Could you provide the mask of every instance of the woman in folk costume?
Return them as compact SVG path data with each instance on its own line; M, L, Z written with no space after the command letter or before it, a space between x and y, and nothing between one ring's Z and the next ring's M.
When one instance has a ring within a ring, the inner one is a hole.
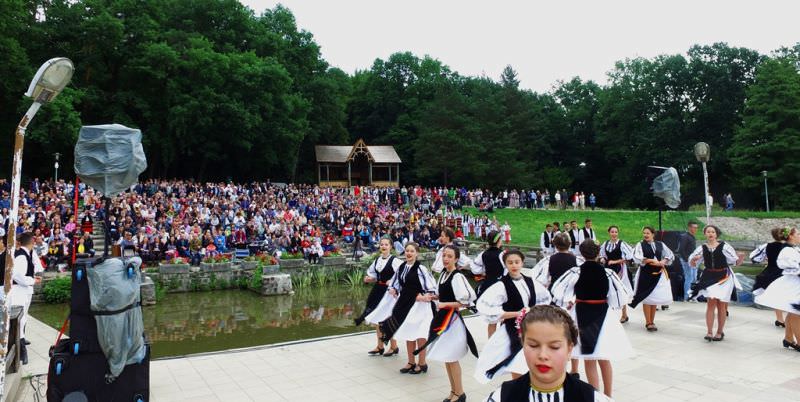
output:
M715 226L709 225L704 228L704 234L707 238L707 242L694 250L689 256L689 264L695 268L702 262L704 266L702 273L697 282L692 286L690 298L704 296L707 300L706 319L707 333L704 338L708 341L722 341L724 337L724 327L726 319L727 307L735 289L742 289L731 267L737 264L738 257L734 248L727 243L719 241L721 231ZM714 316L716 312L718 322L716 334L712 336L714 327Z
M771 232L774 241L760 246L750 254L750 258L753 263L757 264L766 262L767 266L760 274L756 276L753 288L753 295L757 296L764 292L771 283L782 276L782 271L777 264L777 259L780 252L784 248L789 246L785 243L787 239L783 237L783 228L774 228ZM784 312L780 310L775 310L776 319L774 323L775 327L781 327L785 328L786 334L786 339L793 339L791 329L786 327L784 316Z
M454 231L450 227L445 227L441 232L440 236L437 241L440 247L436 254L434 261L431 268L434 272L439 273L444 270L442 255L445 245L452 245L454 240L456 239ZM470 266L470 260L465 254L461 254L460 258L456 263L457 267L460 269Z
M605 267L614 271L622 282L632 291L633 288L630 277L630 272L627 267L627 261L633 260L633 249L626 243L619 239L619 229L616 225L612 225L608 229L610 240L605 241L602 245L600 251L600 255ZM629 319L627 312L627 305L622 306L622 316L619 322L626 323Z
M396 299L387 293L388 286L396 272L403 262L390 254L392 249L391 238L384 235L379 242L380 256L371 263L364 278L364 283L375 283L368 297L364 312L354 321L357 326L365 321L376 326L377 338L377 347L367 353L374 356L382 355L384 351L380 330L377 324L386 319L391 315ZM390 356L398 354L399 349L395 339L391 339L390 349L384 356Z
M502 323L500 327L487 342L477 362L474 376L480 383L487 383L495 376L510 372L514 379L527 371L523 356L520 352L522 347L515 326L515 319L522 310L540 304L549 304L551 300L551 295L544 286L528 277L522 275L521 271L523 266L524 256L519 250L511 250L504 253L504 262L509 273L485 291L476 303L478 312L489 323Z
M666 267L672 263L674 259L673 253L663 242L654 240L655 230L649 226L645 226L642 231L644 240L636 244L633 254L633 260L639 267L634 278L635 287L633 300L629 305L634 309L639 303L643 304L643 309L646 329L651 332L657 331L654 321L655 314L658 306L671 304L673 300L670 281Z
M782 231L782 237L786 239L787 247L780 251L777 261L778 267L782 269L782 276L770 284L764 292L755 297L755 302L760 305L787 312L785 320L787 329L791 330L792 337L785 337L783 341L784 347L791 348L800 351L798 343L800 339L800 246L800 233L797 228L786 227Z
M426 267L420 264L416 259L419 252L419 246L413 242L409 242L405 247L405 256L406 260L398 269L387 292L397 299L390 317L383 321L379 325L384 344L393 338L406 341L408 364L399 371L403 373L416 374L427 372L426 355L424 350L418 355L418 361L415 361L414 351L423 346L428 335L429 325L433 317L433 300L436 287L436 283Z
M500 280L507 272L503 259L504 252L499 247L501 240L501 233L496 231L490 233L488 237L488 248L476 256L471 265L471 270L478 282L477 295L479 297L489 288ZM495 333L497 323L491 323L488 327L488 336L490 337Z
M549 289L554 282L567 271L572 268L580 265L583 261L582 257L574 255L571 251L571 239L569 235L565 233L557 233L553 239L552 243L557 252L551 256L547 256L537 263L532 270L532 277L538 282Z
M612 392L612 371L611 360L623 359L633 357L634 352L619 319L619 310L631 300L632 290L621 281L615 271L606 268L596 260L601 248L592 240L586 240L578 247L585 261L582 265L567 271L552 287L554 303L569 311L579 328L579 341L572 354L573 358L584 359L588 382L600 390L600 381L597 370L598 362L602 374L604 394L610 397Z
M461 316L459 310L470 306L477 298L471 286L465 277L457 270L456 263L460 255L458 248L452 245L448 245L443 248L443 257L445 269L438 281L436 306L437 310L431 323L427 343L422 347L413 353L418 354L427 347L428 360L444 362L451 388L450 394L443 401L451 401L466 402L466 397L463 386L461 366L458 361L470 352L477 358L478 354L476 345Z
M566 362L572 356L579 337L577 328L573 320L565 310L554 306L544 305L534 307L518 320L523 353L528 373L513 380L505 382L487 398L485 402L613 402L613 400L597 391L593 386L582 381L576 376L566 373Z
M504 240L506 244L510 243L511 241L511 236L510 231L511 233L511 227L506 220L501 228L504 235Z

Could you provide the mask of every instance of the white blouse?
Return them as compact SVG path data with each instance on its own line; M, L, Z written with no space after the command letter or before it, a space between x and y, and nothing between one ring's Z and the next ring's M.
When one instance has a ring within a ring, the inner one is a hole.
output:
M469 283L465 276L456 270L451 273L445 271L439 279L438 285L440 286L452 276L453 278L451 284L456 301L465 306L471 306L477 298L476 294L472 287ZM438 293L438 287L437 289L437 295Z
M608 253L615 249L618 242L621 243L620 248L622 256L621 258L628 261L633 259L633 248L625 242L621 240L617 240L617 242L610 241L612 240L608 240L602 244L600 251L600 257L605 261L609 260ZM622 262L623 266L627 266L626 262Z
M531 388L529 394L527 401L530 402L564 402L564 391L563 387L558 390L550 393L539 392ZM491 393L489 397L484 402L506 402L501 400L501 388L499 388ZM595 390L594 395L594 402L614 402L614 400ZM513 401L516 402L523 402L521 401Z
M474 258L469 265L471 270L473 274L477 275L481 275L485 274L485 267L482 259L483 255L483 251ZM503 275L507 275L507 270L503 261L503 257L506 251L502 251L498 257L503 268Z
M796 275L800 274L800 248L795 246L793 247L786 247L778 254L777 264L783 271L783 275Z
M385 269L388 262L391 256L385 258L379 255L375 260L369 267L366 275L374 279L377 279L380 273ZM403 259L395 257L392 262L392 267L394 272L396 273L398 268L403 264Z
M502 321L501 316L505 312L502 305L508 301L508 296L503 282L497 282L488 288L477 301L476 306L480 315L489 323L497 323ZM537 281L533 279L534 289L536 296L535 305L550 304L552 299L548 290L541 284ZM531 307L528 303L530 297L530 293L526 284L522 277L517 280L512 281L519 292L523 300L524 307Z
M440 273L444 270L444 265L442 257L444 247L441 247L437 252L432 268L433 272ZM461 269L465 267L469 267L471 262L469 258L466 254L462 252L456 264L457 269Z
M767 259L766 248L769 243L764 243L759 246L754 250L750 253L749 257L753 263L764 263Z
M424 265L420 264L417 272L420 284L421 284L423 293L435 293L437 289L436 285L436 281L428 270ZM402 286L399 279L402 277L405 281L408 273L411 267L407 264L402 267L402 271L397 271L391 281L391 288L395 289L398 293L402 293Z
M575 286L580 277L580 267L574 267L565 273L554 283L552 288L553 300L555 304L565 309L567 308L570 302L575 302ZM634 294L633 290L622 282L616 274L610 269L604 269L608 280L608 287L607 300L608 306L612 309L620 309L630 303Z
M738 256L734 248L728 243L724 243L722 251L728 265L732 266L736 264L738 260ZM705 261L702 259L703 253L703 245L699 246L689 255L688 260L691 263L692 260L699 255L701 258L697 260L696 264L692 265L696 268ZM715 249L708 248L712 253Z
M642 262L645 258L643 254L642 246L642 242L637 242L633 252L633 258L634 262L638 265L644 265ZM666 261L666 265L671 265L674 260L674 255L670 249L664 244L663 246L662 259ZM649 244L654 252L656 248L655 242L650 242Z

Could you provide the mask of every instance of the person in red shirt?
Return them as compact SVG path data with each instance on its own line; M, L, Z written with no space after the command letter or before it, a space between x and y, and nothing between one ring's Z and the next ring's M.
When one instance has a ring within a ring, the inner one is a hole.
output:
M344 239L344 241L348 243L352 243L354 239L353 232L354 231L353 226L351 222L347 222L345 226L343 227L342 231L342 235Z

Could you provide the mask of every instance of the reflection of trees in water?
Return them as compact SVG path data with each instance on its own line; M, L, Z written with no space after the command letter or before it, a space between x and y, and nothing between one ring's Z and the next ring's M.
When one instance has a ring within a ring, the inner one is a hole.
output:
M324 333L317 333L320 327L343 327L352 326L352 319L355 311L363 308L365 298L358 294L354 295L346 289L330 289L299 292L293 296L277 296L263 297L248 292L234 291L176 294L169 294L153 308L145 308L145 328L152 342L196 340L200 337L215 337L221 335L247 334L258 338L259 333L269 336L270 330L295 328L293 332L307 332L308 337L320 336Z

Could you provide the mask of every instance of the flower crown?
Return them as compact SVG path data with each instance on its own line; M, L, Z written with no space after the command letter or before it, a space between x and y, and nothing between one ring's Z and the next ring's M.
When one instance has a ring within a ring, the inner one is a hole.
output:
M522 334L522 323L529 309L523 308L518 315L515 320L515 328L517 329L517 333L520 337Z
M792 231L792 228L788 226L787 226L782 229L782 237L787 238L791 235Z

